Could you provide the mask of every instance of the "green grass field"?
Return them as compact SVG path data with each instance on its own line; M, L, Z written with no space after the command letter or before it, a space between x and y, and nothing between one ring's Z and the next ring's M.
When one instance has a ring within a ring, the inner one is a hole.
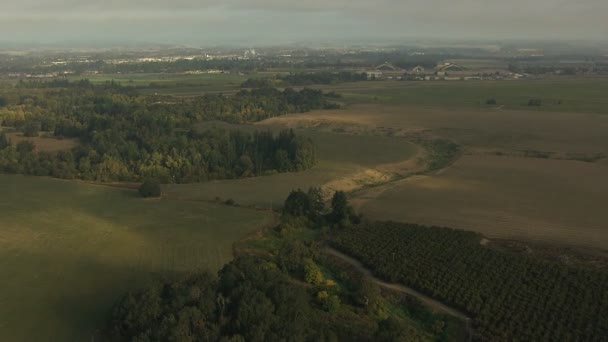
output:
M136 73L138 74L106 74L90 75L70 76L68 79L72 81L77 81L82 79L86 79L95 84L104 83L112 81L119 83L124 86L145 87L142 92L148 94L152 94L156 93L160 94L180 96L194 96L209 92L231 92L238 91L242 83L248 78L258 76L254 75L224 74L200 74L196 75L182 74Z
M131 288L139 287L152 280L166 274L189 272L202 269L216 271L232 258L232 243L272 222L272 215L264 212L207 203L170 200L143 200L134 191L41 178L0 175L0 186L3 190L0 200L0 268L2 275L0 286L0 341L78 341L89 340L117 298Z
M526 240L564 245L590 247L608 250L608 214L604 208L608 200L608 168L604 165L574 161L488 156L465 156L449 168L438 174L426 176L417 176L393 183L385 187L360 192L354 202L366 217L373 219L434 225L477 231L491 238Z
M451 108L459 107L472 108L499 108L514 110L552 111L561 112L578 112L608 114L608 99L605 95L608 91L608 79L604 78L596 79L559 79L504 81L448 81L409 82L387 81L363 82L348 84L341 84L324 88L329 91L333 89L343 94L343 100L349 103L373 103L393 105L414 105L433 106ZM528 100L538 98L542 100L542 107L528 107ZM492 107L485 104L488 99L496 99L497 105Z

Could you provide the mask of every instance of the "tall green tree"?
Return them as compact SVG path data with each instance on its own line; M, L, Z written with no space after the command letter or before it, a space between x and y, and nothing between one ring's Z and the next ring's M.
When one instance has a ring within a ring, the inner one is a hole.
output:
M336 191L332 197L331 206L332 210L330 216L332 222L341 226L345 226L350 224L350 217L352 213L352 209L349 205L347 196L344 191Z
M300 189L292 190L288 196L284 204L283 213L293 216L304 216L308 215L311 209L311 205L309 197L305 192Z

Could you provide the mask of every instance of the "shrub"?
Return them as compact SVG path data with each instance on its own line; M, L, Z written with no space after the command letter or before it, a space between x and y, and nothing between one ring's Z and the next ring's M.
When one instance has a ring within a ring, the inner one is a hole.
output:
M319 267L315 264L313 260L307 258L304 265L305 276L305 280L308 284L315 285L315 286L320 285L324 282L324 278L322 273Z
M486 102L487 105L497 105L497 100L492 98L493 99L488 99Z
M139 189L139 192L142 197L146 198L161 197L161 189L160 184L158 181L154 180L145 180L141 185Z
M528 106L541 106L542 104L542 100L540 99L530 99L528 103Z

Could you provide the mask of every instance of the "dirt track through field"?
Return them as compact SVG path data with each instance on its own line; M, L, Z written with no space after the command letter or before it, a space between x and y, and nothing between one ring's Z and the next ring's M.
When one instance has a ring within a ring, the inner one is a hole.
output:
M349 256L330 247L327 247L324 252L340 259L355 267L360 272L371 279L373 282L382 287L410 295L416 298L432 310L436 312L447 314L463 320L469 322L470 318L460 311L450 307L415 290L400 284L387 283L374 276L371 271L366 268L357 260Z

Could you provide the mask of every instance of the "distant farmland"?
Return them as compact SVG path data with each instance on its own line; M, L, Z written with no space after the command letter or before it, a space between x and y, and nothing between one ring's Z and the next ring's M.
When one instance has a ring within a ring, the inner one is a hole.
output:
M608 78L589 79L524 80L510 81L421 81L417 82L397 81L385 81L363 82L348 84L340 84L327 87L320 87L329 91L334 90L342 93L345 101L356 104L373 103L388 105L409 105L454 108L499 108L513 110L523 110L565 112L578 112L608 114L608 98L604 95L608 90ZM541 106L533 107L528 106L529 99L539 99L543 102ZM497 105L486 105L488 98L497 100Z
M133 191L42 178L0 175L2 194L0 201L0 267L3 276L0 285L0 338L4 341L39 341L43 340L72 341L89 340L115 300L128 289L142 286L151 280L163 275L201 270L215 271L232 258L232 244L242 237L274 221L269 213L215 204L169 200L143 200Z
M349 134L388 135L405 139L421 134L446 138L459 143L465 151L465 156L449 169L425 176L419 176L352 193L353 200L367 217L374 219L443 225L479 231L492 237L527 239L608 248L608 229L604 229L608 218L603 207L608 201L608 183L606 183L608 147L608 116L588 113L482 109L449 108L402 105L365 104L350 106L346 109L323 111L276 118L271 121L316 130L345 130ZM387 145L377 151L380 155L394 149ZM341 158L337 152L333 152L336 158ZM331 152L326 158L331 161Z
M359 194L355 202L366 216L373 219L389 220L451 227L477 231L489 237L550 242L559 244L585 246L606 249L608 245L608 213L605 209L608 198L608 166L575 161L550 160L523 158L469 156L462 158L452 167L436 175L412 177L383 188L373 189Z

